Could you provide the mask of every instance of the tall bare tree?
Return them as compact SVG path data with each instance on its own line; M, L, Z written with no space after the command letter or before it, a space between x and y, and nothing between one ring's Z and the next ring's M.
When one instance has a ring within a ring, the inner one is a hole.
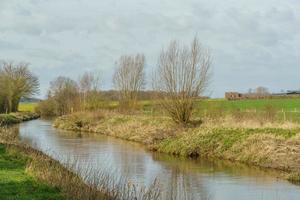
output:
M211 75L211 57L210 52L202 47L197 37L195 37L190 47L181 45L176 41L171 42L169 46L166 50L162 50L158 62L158 66L154 76L153 85L155 90L158 91L159 96L158 98L161 105L169 114L175 122L184 124L189 123L194 109L194 98L196 98L203 94L207 88Z
M29 63L23 63L15 64L12 62L3 62L0 68L0 96L4 99L2 104L5 106L5 111L9 113L10 112L14 112L18 111L19 100L23 97L30 97L35 94L39 93L39 83L38 79L29 69Z
M86 109L87 105L87 101L93 104L94 104L95 101L99 100L99 92L101 80L101 76L97 73L95 72L93 73L89 72L85 72L79 79L79 84L81 96L81 101L83 109Z
M76 82L73 80L69 78L65 77L59 77L50 83L50 92L55 103L56 107L56 114L59 115L63 115L71 113L78 110L79 110L80 105L79 100L80 93L79 95L79 88Z
M142 54L138 54L134 56L122 56L117 63L117 66L114 74L113 81L115 87L119 92L120 101L121 105L126 106L134 106L136 103L139 91L141 91L143 88L145 84L145 76L144 72L145 60L145 56Z
M270 93L268 89L268 88L261 86L260 86L255 89L255 93L257 98L262 98L266 97L270 95Z

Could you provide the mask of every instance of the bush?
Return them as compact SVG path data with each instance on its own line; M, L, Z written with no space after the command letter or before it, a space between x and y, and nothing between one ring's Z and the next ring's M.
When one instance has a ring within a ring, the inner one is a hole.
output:
M56 104L54 100L51 98L50 97L49 99L39 102L36 108L35 107L36 114L37 112L40 116L45 117L50 117L57 116L56 108Z

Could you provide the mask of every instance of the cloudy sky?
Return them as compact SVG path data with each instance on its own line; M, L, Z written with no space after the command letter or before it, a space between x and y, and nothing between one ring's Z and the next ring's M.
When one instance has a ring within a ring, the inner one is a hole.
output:
M45 94L51 80L60 75L68 76L76 80L84 71L101 71L105 83L103 87L107 89L111 87L111 78L115 62L120 55L142 52L147 56L147 72L151 72L155 68L160 50L172 40L177 39L185 43L190 42L196 33L203 44L209 48L213 55L214 76L210 90L210 94L215 97L222 97L224 92L229 90L246 91L260 85L268 87L272 91L300 88L300 0L209 0L76 0L0 0L0 60L26 61L31 63L31 69L40 77L41 87L41 97Z

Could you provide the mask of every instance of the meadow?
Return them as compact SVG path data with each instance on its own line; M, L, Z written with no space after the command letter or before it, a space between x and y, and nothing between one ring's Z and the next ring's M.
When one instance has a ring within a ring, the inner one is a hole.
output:
M227 114L236 115L241 114L248 115L252 113L252 117L258 118L265 114L270 115L274 115L274 120L281 122L289 121L294 122L300 122L300 99L292 99L287 98L283 99L257 99L243 100L229 101L225 99L212 99L198 102L197 106L198 114L205 113L212 112L218 112L225 115Z
M214 99L196 100L195 105L194 117L199 118L215 118L224 117L229 115L233 116L242 115L248 118L257 118L261 117L267 113L268 114L274 115L274 119L280 122L289 121L296 122L300 122L300 98L298 99L293 98L293 99L286 98L280 99L256 99L240 100L230 101L222 98ZM139 107L141 107L144 114L148 114L161 115L162 111L157 105L156 101L139 101ZM116 107L116 103L112 104Z
M283 99L253 99L239 100L231 101L224 99L210 99L202 101L202 106L203 108L213 106L217 106L222 107L227 110L242 109L242 110L251 109L257 109L259 110L264 108L267 106L272 106L277 109L279 110L290 111L300 111L300 99L291 98L291 99L287 98Z
M30 112L34 112L36 107L38 103L20 103L19 106L19 111L22 112L26 112L26 111Z

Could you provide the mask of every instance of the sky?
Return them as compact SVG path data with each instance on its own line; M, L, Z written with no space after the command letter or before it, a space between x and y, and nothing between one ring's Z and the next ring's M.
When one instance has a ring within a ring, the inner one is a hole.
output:
M112 88L112 76L116 61L121 55L128 54L144 53L147 61L146 70L149 76L155 69L160 51L175 39L188 45L196 34L203 46L209 49L213 58L213 78L207 94L213 97L223 97L225 91L234 91L247 92L249 88L264 86L275 92L283 90L300 89L300 0L211 0L77 0L0 0L0 60L6 60L19 62L23 61L31 63L30 68L40 79L41 89L40 97L45 96L50 81L59 76L67 76L75 80L86 71L101 73L103 80L103 90Z

